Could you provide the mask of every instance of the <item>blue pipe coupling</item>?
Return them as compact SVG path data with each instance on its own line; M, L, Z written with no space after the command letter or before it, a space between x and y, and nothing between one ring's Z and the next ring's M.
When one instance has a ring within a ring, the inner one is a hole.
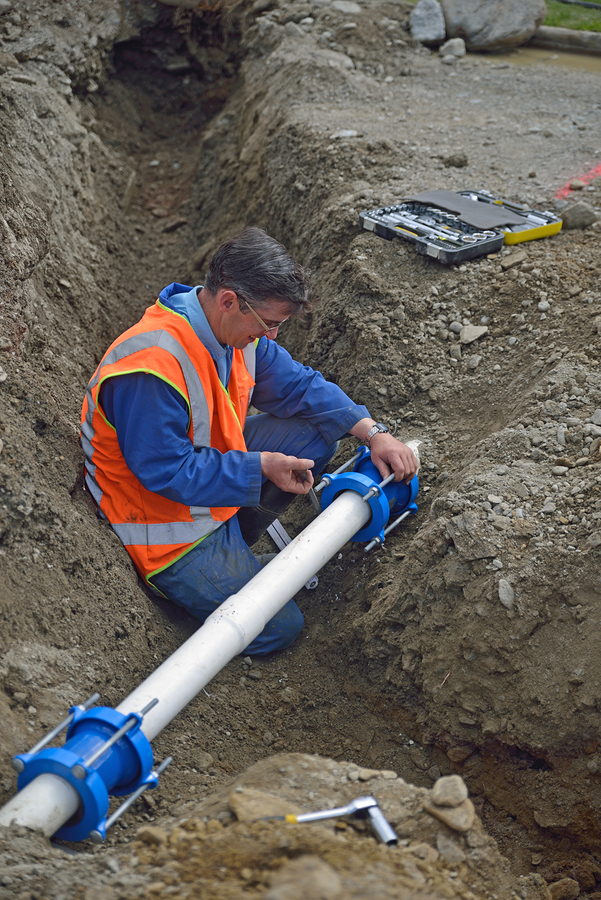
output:
M105 836L110 795L121 796L143 789L155 787L158 782L158 775L153 769L153 756L150 743L140 729L144 715L155 702L141 712L124 715L109 707L86 708L88 704L72 707L62 727L68 727L65 745L61 747L40 749L55 736L60 726L28 753L19 754L13 758L13 767L19 772L18 785L19 791L41 774L54 774L68 782L78 793L80 800L78 809L72 818L56 832L55 837L64 840L79 841L89 837L92 832L103 840Z
M350 539L357 542L368 541L379 538L379 543L383 542L387 523L391 515L395 516L407 511L413 514L418 511L415 502L419 489L418 475L414 476L410 483L391 481L385 485L378 470L371 460L371 453L369 447L361 446L358 452L359 457L352 471L323 476L323 481L328 482L322 493L322 509L327 508L342 491L351 490L361 494L370 505L371 517L367 524Z

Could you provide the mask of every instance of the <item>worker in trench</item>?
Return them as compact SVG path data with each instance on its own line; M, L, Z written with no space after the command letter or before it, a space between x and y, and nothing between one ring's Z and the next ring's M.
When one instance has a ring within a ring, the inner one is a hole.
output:
M309 309L310 278L281 245L258 228L249 228L220 246L212 258L204 286L168 285L138 323L112 342L89 383L82 411L82 442L86 457L85 482L102 516L111 524L147 585L203 621L226 599L241 589L262 567L250 548L297 494L306 494L334 454L340 438L349 434L369 443L373 461L384 478L394 471L397 480L410 481L418 465L412 450L392 436L360 406L318 372L295 361L275 340L280 326L290 318L303 316ZM262 655L289 646L303 628L303 616L292 598L245 650L250 654ZM260 413L246 417L250 401Z

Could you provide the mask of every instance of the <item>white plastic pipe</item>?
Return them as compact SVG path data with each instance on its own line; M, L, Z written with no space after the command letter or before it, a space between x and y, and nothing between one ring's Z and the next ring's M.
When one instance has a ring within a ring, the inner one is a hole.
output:
M237 593L226 600L206 621L203 626L176 651L116 708L123 714L140 710L156 697L160 701L144 718L142 730L150 741L165 728L171 721L227 663L261 633L267 623L291 598L371 517L370 506L355 491L345 491L315 519L272 561ZM76 811L79 802L77 792L60 777L47 774L35 779L0 809L0 825L17 824L42 831L48 836L54 834Z

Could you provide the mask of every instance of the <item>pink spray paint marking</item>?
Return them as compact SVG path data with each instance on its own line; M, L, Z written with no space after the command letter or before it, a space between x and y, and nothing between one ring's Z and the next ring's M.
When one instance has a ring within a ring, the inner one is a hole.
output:
M568 187L573 180L579 180L588 185L594 178L601 177L601 163L595 166L587 172L571 178L569 182L556 193L555 197L559 199L564 199L574 192Z

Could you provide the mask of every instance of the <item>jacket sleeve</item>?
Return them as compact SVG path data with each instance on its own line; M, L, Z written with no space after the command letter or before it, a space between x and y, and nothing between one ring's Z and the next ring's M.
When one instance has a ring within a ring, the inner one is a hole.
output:
M152 374L134 373L108 378L101 387L99 402L109 422L115 427L120 448L128 467L146 489L187 506L258 506L262 481L260 453L240 451L221 452L208 446L195 450L188 436L188 408L183 398L163 380Z
M256 362L256 385L251 402L259 410L283 418L298 416L306 419L316 426L327 443L332 443L340 438L361 419L369 416L368 408L356 404L335 384L326 380L320 373L295 361L286 350L273 341L263 337L257 345Z

